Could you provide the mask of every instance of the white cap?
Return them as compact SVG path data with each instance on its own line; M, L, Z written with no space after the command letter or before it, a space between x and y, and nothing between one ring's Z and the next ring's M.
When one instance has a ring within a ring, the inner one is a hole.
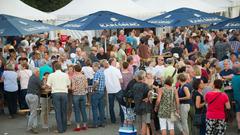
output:
M73 60L76 56L76 54L75 53L71 53L70 56Z
M173 56L174 57L178 59L179 58L179 54L178 53L174 53Z

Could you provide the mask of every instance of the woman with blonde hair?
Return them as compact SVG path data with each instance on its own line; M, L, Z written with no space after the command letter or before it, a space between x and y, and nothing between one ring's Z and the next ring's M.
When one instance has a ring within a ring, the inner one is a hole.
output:
M27 109L28 107L28 106L26 102L25 97L27 93L28 82L30 77L31 77L32 73L32 71L27 67L29 67L27 63L25 63L25 62L21 64L22 68L16 73L18 73L18 77L20 81L20 85L21 89L19 95L19 99L20 109Z
M201 73L202 75L201 70L201 69L198 65L194 65L193 68L194 74L195 72L195 77L197 78L201 77Z
M187 83L187 78L186 74L182 73L178 75L177 79L180 83L180 87L178 89L178 94L180 105L179 110L180 108L180 114L181 120L179 120L177 124L180 130L183 134L184 135L189 135L188 120L188 114L190 110L190 106L191 100L190 91L189 87Z

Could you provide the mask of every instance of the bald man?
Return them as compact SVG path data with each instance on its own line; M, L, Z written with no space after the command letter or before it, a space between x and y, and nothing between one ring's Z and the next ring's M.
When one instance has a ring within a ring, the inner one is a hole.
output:
M103 60L104 59L108 60L109 58L108 54L104 52L104 48L102 47L100 47L98 52L97 55L98 60Z

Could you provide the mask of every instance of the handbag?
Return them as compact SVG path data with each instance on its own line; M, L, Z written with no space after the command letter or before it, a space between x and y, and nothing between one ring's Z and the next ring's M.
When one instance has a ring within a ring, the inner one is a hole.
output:
M234 115L234 111L230 110L232 109L226 109L225 107L225 121L228 123L232 123L235 118Z
M228 123L232 123L234 121L235 117L235 113L233 109L227 109L225 106L225 121ZM231 103L231 108L235 108L235 106L234 105L236 104L239 105L239 102L235 100L235 104L232 104Z
M180 118L180 116L177 112L173 111L171 112L170 121L174 122L179 120Z
M203 123L204 125L203 120L204 118L205 120L206 116L206 115L202 113L203 112L203 108L201 112L200 114L195 114L193 120L193 125L196 126L201 126Z
M202 114L200 113L201 114L196 114L194 115L193 124L194 126L198 126L202 125Z
M180 119L180 115L173 109L171 112L170 116L170 120L173 122L178 121ZM173 101L174 99L173 100L173 95L174 91L173 93L174 90L172 90L171 95L171 100L169 101ZM172 108L172 107L171 106L171 108Z

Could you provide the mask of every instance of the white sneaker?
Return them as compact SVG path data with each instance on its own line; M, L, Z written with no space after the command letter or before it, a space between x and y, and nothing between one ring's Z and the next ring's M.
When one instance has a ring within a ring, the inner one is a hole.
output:
M44 129L48 129L49 128L47 124L45 124L41 127Z
M70 126L71 125L71 121L67 121L67 125Z

